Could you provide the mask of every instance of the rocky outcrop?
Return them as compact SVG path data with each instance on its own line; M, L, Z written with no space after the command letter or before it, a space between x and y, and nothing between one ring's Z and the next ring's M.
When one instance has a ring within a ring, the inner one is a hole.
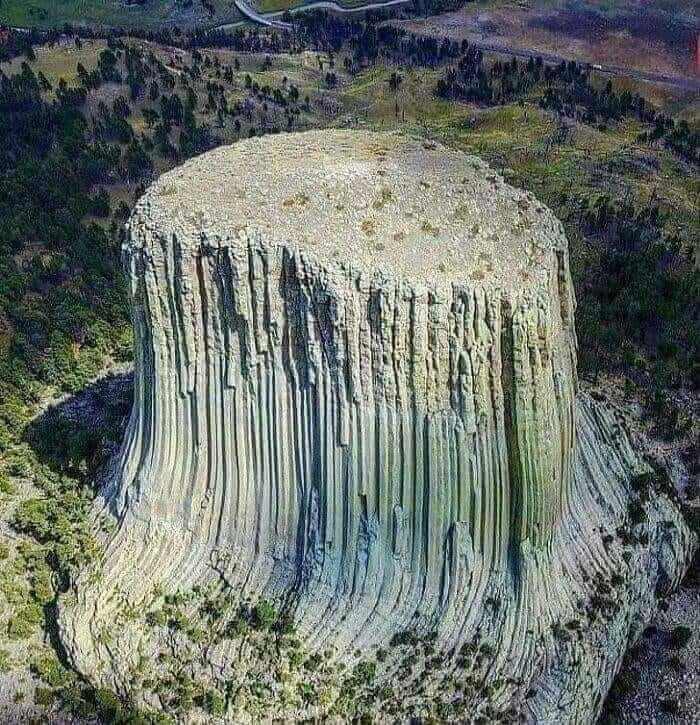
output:
M530 195L510 188L480 160L428 143L396 135L326 131L250 140L208 153L163 176L140 200L130 222L123 256L131 285L136 345L135 402L126 438L101 496L104 511L117 522L108 529L101 575L83 578L62 606L61 627L68 653L86 676L127 692L137 657L147 648L147 633L123 619L124 609L148 608L164 593L208 585L284 602L310 652L333 647L337 657L352 659L406 630L434 633L446 668L475 631L495 642L488 682L511 682L494 700L519 707L529 719L559 721L563 707L571 721L587 721L597 710L630 635L655 607L655 585L679 577L691 539L672 504L656 497L648 505L645 544L630 548L617 531L627 515L631 480L648 470L632 448L617 415L577 392L574 298L562 225ZM562 639L560 628L583 617L600 583L616 575L626 581L605 627Z

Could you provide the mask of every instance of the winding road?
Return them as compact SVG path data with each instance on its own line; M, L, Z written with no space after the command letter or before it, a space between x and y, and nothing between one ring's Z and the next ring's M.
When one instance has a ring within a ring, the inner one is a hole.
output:
M632 68L612 65L588 65L598 73L616 76L623 75L640 81L668 85L687 91L700 92L700 80L687 77L674 76L637 70ZM385 2L377 1L353 7L345 7L332 0L317 0L306 4L297 6L286 12L293 14L320 9L342 14L349 14L407 4L411 0L389 0ZM572 60L585 65L585 61L550 53L543 52L535 48L516 48L473 40L469 40L470 45L485 51L528 59L540 57L545 61L551 63L567 62ZM235 7L249 20L267 26L286 30L292 28L292 24L281 19L285 14L285 10L268 13L260 13L247 0L234 0ZM230 23L216 27L223 30L235 27L241 23Z
M411 0L388 0L384 2L373 2L353 7L345 7L332 0L319 0L292 8L286 11L279 11L268 13L260 13L244 0L234 0L234 4L241 13L250 20L266 26L290 29L292 25L279 19L287 13L292 14L318 9L331 11L342 14L349 14L407 4ZM238 24L219 25L217 29L225 29Z

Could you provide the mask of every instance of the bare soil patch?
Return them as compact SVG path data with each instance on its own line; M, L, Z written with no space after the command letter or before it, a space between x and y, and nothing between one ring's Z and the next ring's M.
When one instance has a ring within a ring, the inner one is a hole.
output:
M604 11L602 4L566 3L561 0L531 4L495 0L487 2L468 3L459 10L420 20L401 21L403 26L416 32L503 46L513 49L528 50L554 54L595 65L620 66L632 70L690 78L697 77L695 47L700 22L694 12L669 12L658 2L613 4L614 10Z

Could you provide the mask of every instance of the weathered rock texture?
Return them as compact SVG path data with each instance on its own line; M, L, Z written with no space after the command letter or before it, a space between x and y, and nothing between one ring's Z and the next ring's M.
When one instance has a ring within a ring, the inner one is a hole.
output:
M650 503L650 541L625 559L622 544L602 541L626 515L630 477L645 470L615 415L577 392L574 301L565 235L559 221L530 195L513 189L478 159L403 136L329 131L250 140L208 153L163 176L140 200L130 222L123 255L131 284L136 342L135 403L125 442L102 498L118 523L107 537L102 575L78 581L76 600L63 606L62 629L69 654L88 677L126 689L141 634L124 624L105 636L126 604L143 606L161 592L222 580L249 597L285 597L309 649L333 646L342 657L386 642L405 628L435 631L443 652L457 651L477 630L496 643L492 679L517 678L521 695L534 687L522 710L529 719L586 721L596 712L630 635L655 606L654 585L661 576L671 582L681 573L690 538L670 504ZM557 626L579 616L597 577L628 576L617 610L601 633L564 646L556 639Z

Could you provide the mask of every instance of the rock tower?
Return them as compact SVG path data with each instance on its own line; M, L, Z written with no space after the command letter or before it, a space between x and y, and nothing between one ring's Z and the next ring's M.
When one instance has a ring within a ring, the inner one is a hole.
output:
M161 177L140 200L129 223L124 259L131 286L136 348L135 402L126 437L100 498L104 510L116 522L106 535L101 577L83 578L62 608L62 632L70 655L87 677L128 690L129 672L146 635L125 624L109 634L125 607L146 607L163 593L210 585L285 603L310 651L331 647L341 657L371 650L407 629L433 632L446 662L477 630L494 641L493 679L510 676L536 692L523 709L529 719L555 718L567 701L572 722L593 717L636 623L652 611L654 582L678 577L689 543L682 523L633 555L638 573L604 537L625 518L630 479L646 471L615 414L577 393L574 298L561 222L531 195L514 189L479 159L398 134L324 131L247 140L206 154ZM629 590L598 650L581 644L564 666L555 627L574 618L597 578L629 570Z

